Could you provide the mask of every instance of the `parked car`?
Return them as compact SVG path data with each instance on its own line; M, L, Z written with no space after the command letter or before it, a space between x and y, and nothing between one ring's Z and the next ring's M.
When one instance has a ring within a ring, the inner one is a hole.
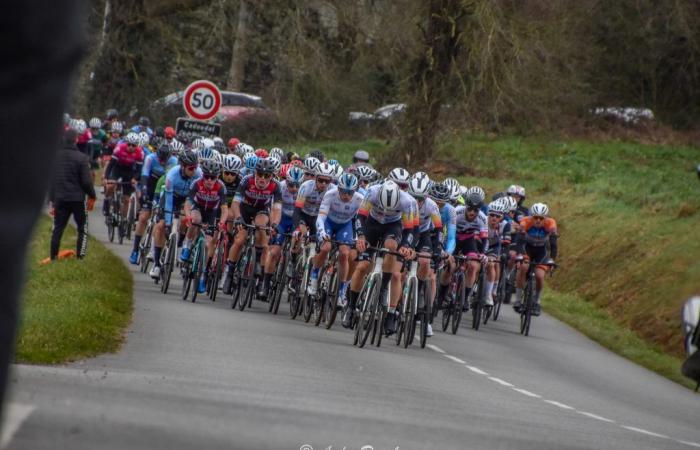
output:
M273 111L268 108L259 96L240 92L226 91L222 91L222 105L219 112L214 120L223 124L230 124L249 119L260 119L273 121L275 116ZM156 114L160 113L170 118L177 117L181 117L185 115L182 105L184 91L179 91L165 96L153 102L151 108Z
M369 127L373 126L378 127L383 126L399 118L405 112L406 104L402 103L384 105L372 113L360 112L350 112L348 117L350 125L357 126L364 126Z

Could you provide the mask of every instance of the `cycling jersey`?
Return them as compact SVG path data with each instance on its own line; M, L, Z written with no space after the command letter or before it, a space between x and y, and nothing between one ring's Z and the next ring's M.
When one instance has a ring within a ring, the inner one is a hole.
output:
M346 202L340 198L340 192L337 188L332 188L324 195L319 211L317 221L317 229L323 229L323 222L326 217L335 224L342 224L353 221L364 198L357 192L354 193L350 201Z
M456 242L456 216L455 209L450 203L445 203L441 210L441 219L445 236L444 239L444 248L447 253L452 254L454 253Z
M192 183L189 192L188 199L195 208L206 211L212 211L218 209L221 205L225 205L226 197L226 189L223 182L220 180L216 180L212 187L208 188L204 179L200 178Z
M488 250L489 248L488 254L499 256L501 252L502 246L510 244L510 223L504 220L500 221L495 228L489 225L488 232L488 243L489 241Z
M230 207L234 198L239 185L241 180L238 176L235 181L231 183L224 182L226 189L226 205Z
M485 214L479 210L476 216L473 220L468 220L466 216L467 207L463 206L459 206L455 211L457 218L456 226L457 242L456 246L458 247L459 253L466 254L474 252L486 253L488 249L488 233L487 218Z
M105 175L106 179L114 179L121 178L125 181L132 179L137 178L144 160L143 150L137 146L132 152L128 151L126 143L122 143L117 145L107 167Z
M382 186L380 184L369 187L359 211L359 216L370 217L382 224L393 223L391 222L401 221L404 229L412 229L414 225L414 204L415 200L407 193L403 191L400 192L400 198L397 209L389 210L382 207L379 203L379 192Z
M327 184L325 190L321 191L317 189L317 184L316 180L309 180L302 183L299 189L295 203L295 208L299 208L303 213L312 216L317 216L318 214L322 199L324 195L331 187Z
M174 166L178 164L177 157L172 156L167 160L164 166L158 158L157 155L152 153L146 157L143 166L141 173L142 180L142 184L146 184L143 181L144 177L157 179L166 173L166 169Z
M546 218L543 222L542 226L537 227L532 217L523 217L520 223L520 234L526 245L537 247L541 247L545 246L550 237L557 235L557 225L555 220L551 218Z
M270 179L268 184L264 189L259 189L256 185L254 175L248 175L242 180L234 197L234 201L240 203L258 211L269 209L275 203L281 203L281 193L279 184L276 180Z
M201 168L197 168L194 177L184 177L182 167L178 165L170 169L166 175L165 186L165 201L164 205L165 215L165 221L168 226L172 223L173 214L178 212L174 210L177 203L181 204L183 199L185 199L189 193L192 182L202 177Z
M283 180L280 184L281 195L282 201L282 215L292 218L294 215L296 195L291 193L288 188L287 181Z
M426 198L418 210L419 225L419 230L421 233L438 228L442 229L442 218L437 204L431 198Z

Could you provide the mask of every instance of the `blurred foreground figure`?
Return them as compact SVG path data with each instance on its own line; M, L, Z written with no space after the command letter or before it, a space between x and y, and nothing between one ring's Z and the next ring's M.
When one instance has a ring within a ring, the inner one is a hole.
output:
M84 2L79 0L64 0L53 2L30 0L17 1L1 0L3 13L0 17L0 134L3 139L3 158L0 165L3 175L0 179L0 208L3 212L0 222L0 250L7 260L0 267L0 285L4 288L0 299L0 419L3 410L8 371L14 347L19 300L25 272L25 256L29 240L41 209L47 188L55 152L59 148L62 129L62 118L69 92L70 82L84 50L83 21Z

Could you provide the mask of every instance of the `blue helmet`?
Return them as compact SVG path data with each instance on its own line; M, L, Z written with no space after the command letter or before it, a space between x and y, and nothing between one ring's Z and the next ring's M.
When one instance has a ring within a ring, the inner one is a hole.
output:
M342 190L354 191L358 188L359 182L356 176L350 173L345 173L340 176L338 183L338 188Z
M254 154L247 154L245 157L245 165L247 169L251 170L255 170L256 165L258 160L258 157Z
M338 165L339 163L338 161L334 159L331 159L327 161L329 165L334 166Z
M292 166L288 171L286 175L286 178L289 183L301 184L304 178L304 171L300 168L296 166Z

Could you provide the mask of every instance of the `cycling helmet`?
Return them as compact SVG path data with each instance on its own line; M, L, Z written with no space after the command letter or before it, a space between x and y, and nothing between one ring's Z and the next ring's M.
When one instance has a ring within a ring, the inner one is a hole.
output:
M199 150L198 155L199 160L212 160L216 158L214 152L211 148L206 148Z
M322 163L320 163L316 168L315 174L318 176L323 176L331 178L333 178L333 177L335 173L335 167L326 162Z
M212 149L212 153L213 153L215 159L221 164L223 161L223 156L220 152L215 149Z
M261 158L267 158L269 155L266 149L260 148L256 150L255 151L256 156L260 157Z
M408 185L409 179L410 179L410 175L408 171L402 168L393 168L389 173L387 178L390 180L395 182L400 185Z
M353 156L353 162L369 162L370 157L368 153L364 150L359 149L355 152Z
M359 187L359 182L356 176L352 174L348 173L343 173L338 180L338 189L350 191L354 191Z
M334 169L334 174L333 176L334 180L337 180L343 175L344 171L343 167L339 164L337 164L331 167L335 168Z
M304 175L304 171L300 168L296 166L292 166L292 167L288 169L286 176L287 182L299 185L303 182Z
M85 121L81 119L79 119L74 122L74 130L79 134L84 134L87 129L87 125Z
M221 138L217 137L216 136L213 140L214 145L213 146L214 149L220 153L225 153L226 151L226 146Z
M466 186L460 185L459 188L460 195L464 196L465 195L467 194L468 190L468 188Z
M176 134L176 132L174 128L169 126L164 128L164 137L168 139L172 139L175 138Z
M326 162L329 162L327 163L333 166L337 165L340 163L335 159L330 159Z
M101 128L102 124L101 120L99 118L95 117L94 117L89 120L89 127L95 129Z
M443 181L443 185L444 184L452 190L456 188L458 191L459 187L459 182L454 178L447 178Z
M258 160L258 158L255 154L251 153L247 153L244 158L244 163L247 169L251 170L255 170L256 165Z
M123 126L121 122L117 121L113 121L111 124L110 131L113 133L120 133L120 135L123 131Z
M518 186L516 185L510 185L507 190L506 193L509 195L513 195L517 194L518 188L517 190Z
M256 172L269 173L274 173L276 167L275 160L272 158L266 157L268 158L262 158L258 157L256 162L255 167Z
M113 108L111 108L106 111L106 116L107 120L113 120L117 118L118 118L118 114L119 114L117 110Z
M179 164L182 166L189 166L197 164L198 160L197 156L195 152L189 149L185 149L180 153L179 160Z
M367 181L371 180L375 171L371 167L363 165L362 166L358 166L355 170L355 175L360 179L358 180Z
M166 144L165 145L161 145L157 150L157 158L161 161L167 161L170 157L172 154L172 147Z
M483 202L485 198L485 193L483 189L481 187L477 186L473 186L469 188L467 192L467 196L469 196L473 194L479 197L480 198L479 203Z
M530 212L531 216L542 216L546 217L548 214L549 210L547 205L543 203L534 203L530 209Z
M452 184L447 186L450 190L450 194L449 197L450 201L458 201L461 196L460 190L459 189L459 185Z
M408 190L412 196L417 197L425 198L428 194L430 190L430 180L426 174L419 172L414 175L410 180Z
M271 157L278 159L279 161L283 161L285 154L283 150L277 147L271 148L269 153Z
M241 157L247 153L246 150L246 144L244 143L239 143L234 146L234 151L237 155Z
M507 204L507 206L508 212L517 210L518 205L516 200L513 197L509 196L504 197L504 198Z
M505 214L506 210L507 207L504 202L500 200L496 200L489 203L488 208L489 213Z
M214 148L215 144L213 140L209 138L202 138L202 143L205 149L206 148Z
M178 155L184 150L184 146L181 142L177 140L173 140L170 144L172 151L173 154Z
M191 143L191 148L194 150L200 150L205 147L204 146L203 140L200 138L195 138Z
M236 150L236 147L240 144L240 140L234 137L231 137L227 143L227 146L231 149Z
M304 161L304 170L313 174L317 173L316 172L316 168L320 165L320 160L312 156L308 156Z
M324 153L321 151L317 149L310 152L309 156L313 157L319 160L319 162L323 162L325 159Z
M222 167L223 171L230 172L238 173L244 165L241 160L238 156L231 154L223 156Z
M469 193L465 198L465 205L469 208L477 208L481 205L481 200L478 194L473 193Z
M139 143L139 135L133 132L129 132L126 136L125 141L129 144L138 145Z
M526 196L525 192L525 188L522 186L518 185L517 188L517 195L519 195L524 199Z
M149 118L145 116L141 116L138 121L139 125L140 125L144 127L150 127L150 125L151 123Z
M274 172L272 173L278 174L280 171L282 164L280 160L271 156L267 158L273 162L274 168Z
M429 190L429 195L434 201L438 202L447 203L450 199L451 189L443 183L433 183Z
M398 184L388 178L384 183L379 190L379 202L380 206L386 210L396 210L398 207L400 202L401 190Z
M145 132L141 132L138 134L138 138L139 146L144 147L145 147L149 144L150 140L149 134Z
M201 160L199 165L204 175L220 175L221 171L221 165L218 160L210 159Z
M251 145L243 143L243 150L244 154L247 153L255 153L255 149Z
M504 192L498 192L492 196L492 201L498 200L507 196L508 195Z

